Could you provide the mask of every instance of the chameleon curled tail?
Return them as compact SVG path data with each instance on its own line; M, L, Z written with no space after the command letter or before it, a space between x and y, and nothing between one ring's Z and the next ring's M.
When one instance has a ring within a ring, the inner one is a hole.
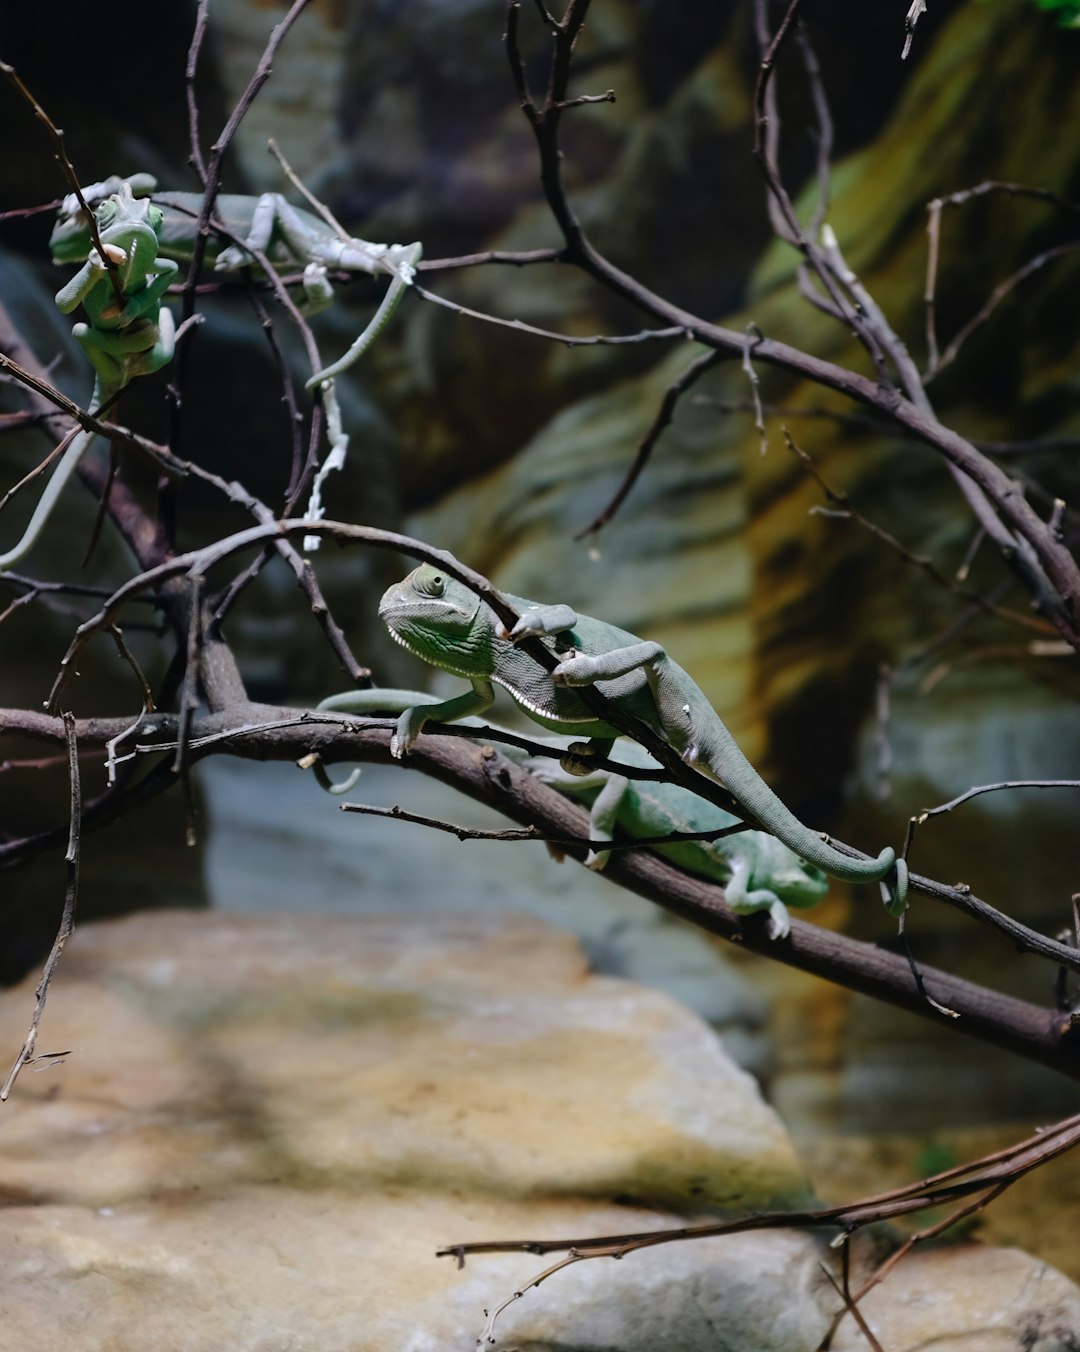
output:
M803 824L760 776L745 756L720 718L715 716L708 729L708 755L697 749L687 762L714 781L720 783L785 845L801 858L839 879L856 883L879 881L882 897L891 913L899 915L906 909L909 880L907 863L887 846L874 859L854 857L839 850L824 836ZM722 776L714 770L713 765L723 766Z

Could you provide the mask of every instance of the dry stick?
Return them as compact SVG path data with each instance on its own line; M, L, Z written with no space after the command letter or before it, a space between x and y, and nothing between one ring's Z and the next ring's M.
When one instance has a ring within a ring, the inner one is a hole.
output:
M350 238L346 230L333 214L328 206L314 195L295 171L277 144L275 139L271 137L267 143L267 150L277 161L280 168L287 179L313 210L343 242Z
M83 194L77 174L66 152L63 129L59 128L34 97L12 66L0 60L0 73L4 73L30 106L36 118L43 123L54 145L54 157L60 165L71 186L85 219L93 247L110 279L117 305L122 309L126 305L117 265L105 249L99 233L95 213L88 204Z
M477 1241L447 1245L436 1254L461 1259L475 1253L526 1252L540 1255L571 1250L580 1258L599 1256L622 1257L632 1252L668 1243L767 1229L802 1228L834 1228L847 1232L875 1223L933 1208L982 1192L994 1193L1080 1144L1080 1114L1064 1120L1014 1146L921 1181L836 1207L758 1213L734 1220L593 1237Z
M198 0L195 24L188 52L185 70L185 94L188 116L189 132L190 162L204 190L209 182L200 142L200 116L195 86L198 64L208 26L209 0Z
M838 1283L835 1275L823 1261L818 1266L830 1284L843 1301L843 1307L837 1314L831 1327L817 1352L822 1352L827 1347L836 1328L842 1320L844 1314L850 1314L871 1348L871 1352L886 1352L868 1325L858 1306L857 1299L852 1296L850 1288L850 1249L849 1236L844 1235L840 1245L842 1277Z
M808 233L812 239L818 238L828 212L831 190L831 168L834 139L834 128L822 74L809 33L803 24L796 27L796 39L802 57L815 114L817 147L816 172L818 193L817 202L808 227Z
M49 987L67 941L73 931L79 879L79 856L81 821L81 797L79 759L74 716L65 711L63 720L67 742L70 792L70 813L68 843L65 859L67 867L67 881L64 904L59 928L36 991L36 1003L26 1039L0 1091L0 1102L7 1099L20 1071L33 1057ZM62 1056L67 1052L48 1055Z
M852 331L865 349L874 367L879 386L885 389L895 388L886 366L886 351L880 335L845 293L843 279L837 276L827 257L818 247L815 236L804 230L781 177L778 160L780 123L776 103L774 74L781 52L794 31L799 10L805 0L792 0L775 34L770 38L768 30L767 0L754 0L755 27L762 55L754 93L754 137L753 154L766 185L770 222L777 236L798 250L823 287L833 310ZM825 107L826 101L816 62L806 62L804 53L804 64L814 92L814 108ZM822 186L822 174L828 175L828 165L821 166L819 150L819 203L827 188Z
M269 77L278 47L310 0L294 0L288 12L272 30L256 68L221 132L211 147L210 159L205 168L205 193L196 226L192 261L185 287L183 317L187 318L192 313L193 297L190 290L202 266L215 199L221 189L221 169L224 156L229 148L239 126L262 86ZM201 44L205 24L197 24L193 38L194 58L188 58L191 65L198 53L194 38Z
M522 266L546 262L559 263L565 261L563 251L555 249L538 249L525 251L488 250L471 254L437 259L423 259L417 265L417 272L453 270L491 264Z
M595 535L612 519L628 496L647 464L653 449L665 429L672 422L677 404L682 395L694 386L707 371L730 356L715 350L710 350L703 355L698 356L666 390L654 420L639 444L631 465L618 488L605 507L582 529L575 534L574 539L579 540Z
M304 475L304 460L301 431L303 420L291 374L269 312L264 304L257 288L250 284L250 279L246 279L248 283L245 288L248 301L259 320L269 346L282 391L290 428L291 448L291 464L288 486L285 493L287 503ZM286 306L299 322L301 333L310 357L315 349L314 337L288 292L288 287L279 279L280 291L270 283L279 298L284 294ZM311 465L318 443L313 435L309 440L306 462Z
M31 217L56 211L63 205L63 198L56 198L50 202L34 207L11 209L0 212L0 222L11 220L25 219Z
M748 830L747 824L741 823L722 828L692 832L675 831L655 836L635 837L631 840L604 840L584 839L579 836L551 836L532 826L519 830L507 830L472 828L415 813L396 805L389 808L367 804L343 803L338 810L349 813L395 819L452 834L460 841L481 840L491 842L518 843L525 841L541 841L554 847L583 846L592 852L605 852L637 850L690 841L712 842Z
M763 458L767 452L767 435L763 409L760 396L760 382L752 363L752 355L753 345L763 337L757 325L752 322L746 326L746 337L741 368L747 378L751 391L754 414L754 425L759 437L759 452Z
M916 829L932 818L950 812L961 805L985 793L1024 788L1055 789L1080 789L1080 780L1065 780L1033 779L1025 780L1004 781L973 787L946 803L923 810L909 819L903 850L905 858L913 842Z
M122 630L119 625L114 624L109 627L119 655L127 664L142 688L143 696L143 712L152 712L155 707L152 690L139 662L128 646Z
M936 290L943 208L960 206L985 195L996 193L1014 196L1024 196L1052 204L1071 214L1080 216L1080 205L1068 201L1050 190L1011 182L996 180L986 180L973 187L957 191L944 197L934 199L927 204L927 224L928 246L926 281L924 291L925 321L928 362L925 378L930 379L939 368L938 348L936 328Z
M181 463L167 448L121 426L100 420L99 413L91 414L54 387L44 376L31 371L0 351L0 371L10 375L42 399L47 401L72 418L85 430L93 432L107 440L115 440L135 448L142 452L167 473L174 475L182 474ZM0 334L4 337L13 330L7 312L0 307ZM106 410L116 400L117 395L101 408Z
M32 469L6 492L0 500L0 513L13 498L23 489L39 477L56 462L67 449L71 442L79 433L80 429L76 427L71 429L55 447Z
M1050 263L1080 249L1080 241L1075 241L1048 249L1030 259L994 288L981 308L959 329L931 372L935 376L954 361L968 338L988 321L999 306L1021 283Z

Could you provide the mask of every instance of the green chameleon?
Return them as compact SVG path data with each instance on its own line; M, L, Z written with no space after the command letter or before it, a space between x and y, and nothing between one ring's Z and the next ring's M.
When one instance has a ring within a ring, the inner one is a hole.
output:
M493 610L475 593L433 565L423 564L384 593L378 611L396 641L428 663L469 680L473 689L455 699L406 709L398 719L390 750L400 759L413 746L426 721L453 721L483 712L494 701L493 683L501 685L529 717L549 730L590 738L588 745L572 744L562 766L574 774L587 756L606 756L620 732L593 713L577 689L594 685L619 710L638 719L669 744L687 764L727 789L757 822L803 860L840 879L855 882L879 881L886 902L897 915L905 909L908 884L907 864L887 846L874 860L849 856L798 820L754 770L698 686L655 642L646 642L605 622L576 614L568 605L543 605L510 595L505 598L521 616L508 634ZM534 661L517 643L535 636L561 660L551 673Z
M57 307L66 315L82 304L89 321L76 323L72 331L96 371L91 406L98 409L135 378L158 370L172 359L174 348L174 324L171 313L160 301L177 270L177 263L160 255L158 236L162 212L145 200L136 199L127 185L97 206L96 221L103 250L113 266L112 275L95 248L83 250L84 265L55 296ZM0 570L8 569L30 550L52 512L61 491L96 435L82 430L72 440L53 473L18 544L0 557Z
M291 206L281 194L267 192L259 196L224 194L216 197L213 219L225 232L243 241L243 246L227 245L211 230L204 257L219 271L239 270L253 261L249 248L263 251L275 267L302 266L306 307L311 313L328 305L334 297L327 275L328 268L390 274L391 280L385 296L367 327L341 358L310 377L307 388L325 383L355 363L384 328L412 280L423 250L421 244L383 245L347 236L308 211ZM125 179L115 176L83 189L84 199L91 205L127 185L136 197L150 197L161 212L160 253L179 262L190 262L194 252L195 230L203 199L201 194L184 192L156 192L156 178L140 172ZM65 197L49 242L56 263L76 262L86 258L90 245L89 231L75 195Z
M634 768L657 768L647 751L630 741L620 748L629 776L597 768L582 776L566 772L553 757L533 756L513 745L499 744L500 752L564 795L589 806L589 836L594 841L613 840L617 831L631 838L649 838L684 832L719 832L738 825L737 818L681 786L669 782L632 779ZM771 834L748 829L713 840L674 841L652 847L689 873L723 884L727 905L739 915L767 911L770 937L780 940L791 931L787 906L803 908L817 904L828 890L824 873L803 861ZM405 709L437 703L435 697L423 692L392 689L372 689L349 692L324 700L318 708L357 714L399 714ZM335 794L346 793L356 781L355 774L341 784L332 784L317 761L313 767L321 784ZM610 851L590 852L585 864L598 871L605 867ZM565 740L539 739L559 753L566 751ZM476 719L463 719L465 724L481 726Z

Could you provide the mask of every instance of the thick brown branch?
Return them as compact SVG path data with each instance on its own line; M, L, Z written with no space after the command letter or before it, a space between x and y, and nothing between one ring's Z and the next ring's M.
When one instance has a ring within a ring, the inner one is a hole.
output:
M1069 1014L1014 998L925 966L920 970L923 983L935 1000L959 1014L957 1019L946 1018L925 1001L903 956L793 918L790 937L775 942L760 917L738 917L724 904L722 889L686 874L649 852L621 851L608 864L605 876L714 934L754 951L1008 1050L1080 1080L1080 1031L1073 1030ZM255 760L297 760L315 753L326 764L353 759L389 763L389 728L344 728L341 719L251 703L192 721L187 748L188 763L221 751ZM524 770L461 737L422 736L408 763L526 826L535 826L542 834L578 841L566 850L579 860L586 853L589 834L585 812ZM58 718L15 711L0 714L0 731L16 731L54 742L63 740L63 724ZM177 716L154 715L140 730L138 739L148 747L176 738ZM77 724L81 746L91 736L101 744L130 727L130 719ZM1039 936L1043 956L1066 959L1074 967L1080 954ZM913 891L947 893L939 884L915 877ZM941 898L962 907L967 898L959 892Z

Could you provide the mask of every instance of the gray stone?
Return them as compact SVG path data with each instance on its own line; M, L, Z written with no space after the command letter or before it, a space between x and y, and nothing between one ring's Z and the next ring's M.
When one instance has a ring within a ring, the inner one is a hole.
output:
M0 1260L4 1274L0 1350L76 1346L89 1352L266 1352L467 1351L485 1331L484 1309L501 1312L493 1334L504 1348L813 1352L839 1304L821 1264L836 1261L821 1236L784 1231L728 1236L574 1264L534 1288L551 1259L515 1253L472 1257L462 1271L433 1251L468 1240L625 1232L806 1202L806 1184L782 1125L705 1025L664 996L587 972L574 940L524 915L362 917L154 913L86 927L75 935L49 999L37 1062L24 1071L2 1113ZM868 1300L866 1310L889 1352L925 1347L1060 1350L1080 1327L1080 1293L1058 1274L1022 1254L969 1247L910 1258ZM0 1045L18 1046L33 1002L33 979L0 998ZM843 1324L835 1349L861 1347Z

